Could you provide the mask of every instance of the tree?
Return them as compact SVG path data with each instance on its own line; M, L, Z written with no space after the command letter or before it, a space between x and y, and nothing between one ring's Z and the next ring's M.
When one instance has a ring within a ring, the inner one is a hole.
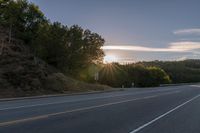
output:
M30 3L26 0L4 0L0 2L1 7L0 10L1 14L0 15L0 24L5 27L9 27L10 32L9 33L9 40L11 40L11 35L18 39L24 40L25 44L29 44L34 50L36 55L44 60L51 65L68 74L74 75L76 77L80 77L80 72L88 67L92 64L97 64L103 61L104 51L100 48L104 45L104 40L101 36L96 33L93 33L89 30L85 30L79 26L75 25L69 28L57 22L55 23L50 23L44 16L37 6L32 3Z
M100 73L100 77L99 81L100 83L108 85L114 87L122 87L122 86L126 87L130 86L128 84L129 79L128 75L126 71L126 68L124 66L117 63L111 63L109 64L105 64L103 68L101 69Z
M104 54L102 49L100 48L102 47L104 43L104 39L102 39L99 35L88 30L84 30L80 27L76 25L69 28L66 27L68 26L64 26L60 23L57 22L52 24L50 23L45 23L41 25L37 33L37 37L32 41L32 47L34 47L36 54L41 58L51 65L52 65L59 69L63 72L70 74L78 78L80 78L80 72L88 67L92 64L98 63L101 62Z
M44 60L49 64L61 70L62 72L66 68L67 62L66 57L67 59L67 49L65 45L66 43L66 36L68 29L66 26L61 25L61 23L56 22L52 24L46 23L40 26L40 27L37 33L37 37L32 41L32 46L34 49L36 55Z
M20 16L19 12L19 8L20 8L18 4L15 2L11 0L3 0L2 2L1 0L0 6L1 6L0 10L1 14L1 25L3 25L9 27L9 43L10 43L12 35L12 30L15 23L16 25L18 18L19 14Z
M169 77L166 72L162 69L158 67L147 67L147 69L149 72L150 78L149 76L150 80L149 80L151 85L154 86L159 86L161 84L167 84L171 82L170 78Z
M66 39L67 37L67 44L66 42L67 51L68 55L66 61L67 59L68 64L67 67L67 71L72 74L76 74L75 75L80 72L80 70L87 68L90 64L95 63L95 64L101 62L102 62L104 54L103 50L101 48L104 44L105 41L104 40L101 36L95 33L93 33L89 30L84 30L80 27L77 25L73 25L75 26L70 27Z
M146 67L143 65L139 64L121 65L117 63L113 63L111 64L107 64L104 66L100 72L100 83L109 85L115 87L122 87L123 84L125 88L126 87L132 87L134 85L132 84L133 82L135 87L147 87L158 86L161 84L166 84L171 82L170 78L169 77L166 73L165 71L158 67Z
M187 59L189 60L179 61L158 61L144 62L140 62L136 64L142 64L146 66L147 67L151 66L155 66L160 68L164 70L170 77L172 81L172 83L187 83L200 82L200 60L198 59Z
M9 27L9 41L10 41L12 36L14 36L19 39L21 39L27 43L28 43L32 40L31 39L35 37L35 33L38 29L39 24L46 21L43 14L39 9L37 6L32 3L28 3L27 0L2 0L0 3L1 8L0 9L1 16L0 17L1 22L0 23L2 25L5 27Z

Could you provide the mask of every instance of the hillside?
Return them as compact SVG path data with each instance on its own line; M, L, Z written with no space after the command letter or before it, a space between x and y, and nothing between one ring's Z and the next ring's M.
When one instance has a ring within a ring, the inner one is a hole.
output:
M29 49L29 47L25 45L19 40L12 39L10 43L8 42L8 38L5 31L1 27L0 34L0 90L0 98L5 97L12 97L27 96L38 95L49 94L62 93L81 92L86 91L101 90L108 89L108 86L98 85L94 85L81 82L66 76L53 67L49 65L42 60L34 56Z
M187 59L189 60L179 61L160 61L144 62L140 62L136 64L142 64L146 66L156 66L161 68L167 72L172 80L173 83L185 83L200 82L200 60L198 59Z

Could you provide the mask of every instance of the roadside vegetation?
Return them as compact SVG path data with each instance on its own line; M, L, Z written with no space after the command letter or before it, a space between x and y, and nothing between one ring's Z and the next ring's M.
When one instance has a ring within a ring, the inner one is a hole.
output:
M51 23L44 15L36 5L25 0L4 0L0 3L1 8L0 9L1 14L0 19L0 24L4 27L9 28L9 40L16 38L22 40L26 45L30 46L33 51L35 55L47 62L50 66L51 65L65 73L70 74L76 77L82 69L86 68L89 64L93 63L97 63L102 61L104 54L101 48L105 41L101 36L96 33L94 33L87 29L85 30L78 25L74 25L69 27L58 22Z
M100 81L101 83L116 87L123 87L121 86L128 87L134 86L139 87L145 87L158 86L162 84L168 84L173 83L171 84L184 83L196 83L200 82L200 60L198 59L187 59L189 60L179 61L159 61L143 62L139 62L125 65L121 65L117 63L113 63L105 65L100 72Z
M167 74L164 70L158 67L146 67L142 65L129 64L127 65L122 65L115 63L111 64L107 64L100 72L100 83L105 84L116 87L153 87L158 86L161 84L167 84L171 83L170 77Z
M77 25L70 26L64 25L59 22L52 22L46 18L39 8L38 6L25 0L0 0L0 27L1 31L0 38L5 43L1 43L0 68L0 81L2 89L10 91L9 85L14 89L16 88L15 93L19 93L30 92L30 94L36 91L42 94L46 89L51 93L57 92L62 93L69 92L73 92L73 87L75 90L82 91L80 86L88 86L83 88L83 90L103 90L110 87L100 85L92 86L86 83L104 84L114 87L147 87L158 86L161 84L189 82L196 82L200 81L200 76L199 64L193 61L183 62L141 62L133 64L122 65L117 63L113 63L103 64L104 51L100 48L104 45L105 41L99 34L93 32L88 29L84 29ZM6 43L9 44L16 42L16 40L23 42L14 46L9 45L5 46ZM75 78L73 79L67 77L69 77Z

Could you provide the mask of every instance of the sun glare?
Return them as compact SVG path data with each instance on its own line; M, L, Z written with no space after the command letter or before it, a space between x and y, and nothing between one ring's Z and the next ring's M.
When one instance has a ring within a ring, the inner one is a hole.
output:
M104 63L108 63L117 62L117 57L113 55L106 55L104 58Z

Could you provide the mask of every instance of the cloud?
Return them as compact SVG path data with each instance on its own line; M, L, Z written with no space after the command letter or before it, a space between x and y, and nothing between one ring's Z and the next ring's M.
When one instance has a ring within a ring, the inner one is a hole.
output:
M131 46L125 45L127 46L122 46L116 45L118 46L111 45L107 46L109 45L105 46L103 46L102 49L107 50L119 50L134 51L147 51L145 52L153 51L151 52L156 51L162 51L166 49L158 48L152 48L148 47L136 46Z
M138 46L134 45L136 46L127 45L123 46L125 45L120 46L118 45L107 45L102 47L103 50L118 50L131 51L135 51L152 52L194 52L198 49L200 49L200 42L194 42L184 41L186 42L182 41L184 42L176 42L170 43L168 47L164 48L158 48L148 47Z
M177 30L173 32L175 35L200 35L200 28L192 28L190 29L185 29Z
M183 51L190 51L198 49L200 49L200 42L191 42L187 41L185 42L177 42L171 43L168 49L171 49Z

